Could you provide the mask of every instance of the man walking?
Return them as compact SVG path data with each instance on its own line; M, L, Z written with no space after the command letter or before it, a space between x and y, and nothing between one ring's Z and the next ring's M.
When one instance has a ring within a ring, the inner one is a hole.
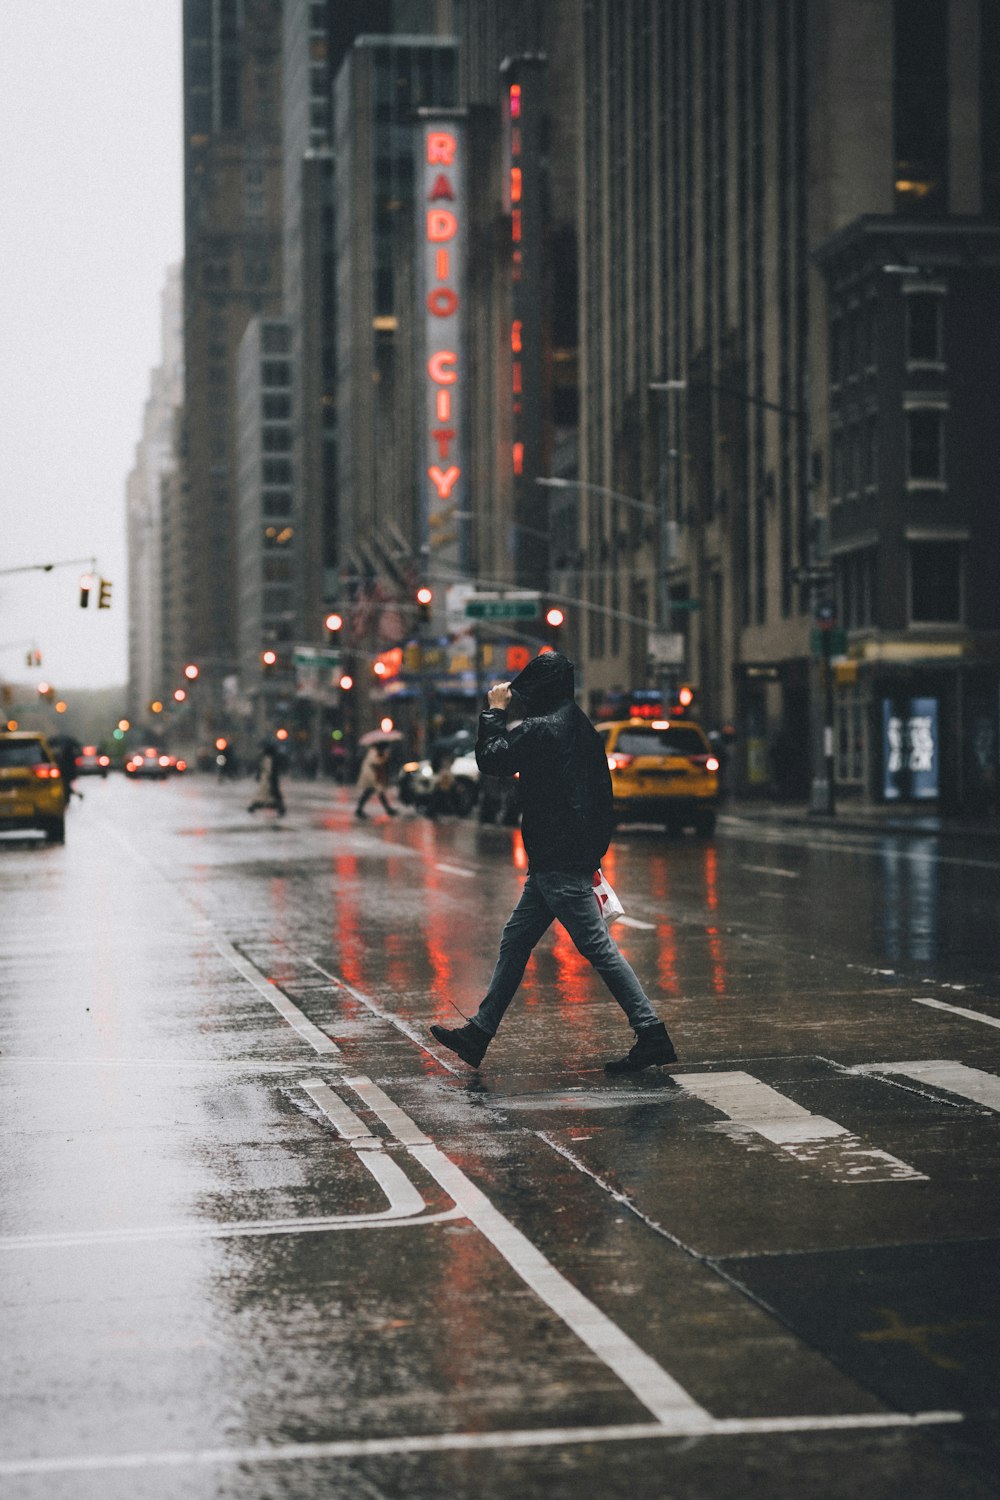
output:
M431 1025L432 1035L471 1067L478 1067L520 983L531 952L554 919L562 922L577 948L595 968L635 1030L636 1042L626 1057L604 1064L608 1073L628 1073L677 1061L673 1045L634 973L607 930L593 891L593 875L608 847L614 827L611 782L602 740L574 700L574 665L562 654L550 651L533 659L513 681L490 688L487 709L481 714L475 755L482 774L506 778L517 774L522 810L522 834L530 869L521 898L503 929L498 960L487 993L473 1018L461 1029ZM514 693L524 706L524 720L508 728L507 713Z

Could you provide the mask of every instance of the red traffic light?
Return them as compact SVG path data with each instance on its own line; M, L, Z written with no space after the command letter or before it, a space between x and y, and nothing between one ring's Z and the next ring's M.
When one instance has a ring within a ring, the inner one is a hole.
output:
M277 653L272 649L266 649L261 654L261 661L263 666L268 667L274 666L278 660Z
M686 709L690 706L694 699L694 690L688 685L684 685L679 688L677 698L681 707Z
M416 599L418 604L425 607L430 605L433 600L433 593L432 589L426 586L421 586L416 593Z
M186 664L183 670L185 678L193 682L198 678L200 674L198 666L192 663Z
M561 627L565 621L565 613L561 608L554 606L546 611L545 618L546 624L553 628Z
M343 616L336 612L331 612L326 615L324 622L325 627L328 631L333 632L339 631L343 626Z

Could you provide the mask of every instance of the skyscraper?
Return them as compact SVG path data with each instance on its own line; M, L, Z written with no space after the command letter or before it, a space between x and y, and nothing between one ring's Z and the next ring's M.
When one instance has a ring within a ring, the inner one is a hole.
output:
M175 626L168 647L168 667L175 671L187 660L201 667L199 691L203 707L219 701L223 679L236 671L238 586L237 581L236 363L238 346L250 318L280 312L281 266L281 0L184 0L185 249L185 313L184 332L186 387L181 441L182 475L178 493L172 576L183 579L183 597L174 603Z

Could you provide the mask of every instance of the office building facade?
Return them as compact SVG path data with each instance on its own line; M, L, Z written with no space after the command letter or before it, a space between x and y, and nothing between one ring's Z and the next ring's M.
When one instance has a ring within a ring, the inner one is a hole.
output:
M994 651L996 594L978 557L995 547L987 488L993 441L982 425L983 403L997 398L996 360L979 328L996 314L996 9L977 0L823 0L768 4L588 0L584 12L580 217L583 390L580 455L588 628L583 670L595 702L616 690L690 678L705 719L735 724L734 780L743 789L826 798L832 729L838 776L862 794L964 801L969 742L961 705L963 666ZM934 718L936 780L915 784L887 770ZM657 506L654 527L608 490ZM975 701L997 695L987 665ZM905 674L906 687L888 689L887 662Z
M236 391L237 350L249 319L280 312L281 270L281 0L185 0L183 15L185 168L184 332L186 387L180 450L182 470L171 541L176 554L170 561L173 576L184 581L167 650L167 668L177 673L186 661L200 666L199 697L203 712L222 704L222 684L237 672L238 610Z

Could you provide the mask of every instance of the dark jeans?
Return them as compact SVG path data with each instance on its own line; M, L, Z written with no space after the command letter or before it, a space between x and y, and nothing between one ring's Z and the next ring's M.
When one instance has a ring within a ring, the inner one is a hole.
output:
M659 1020L635 974L610 935L595 898L591 876L569 872L530 872L520 899L503 929L498 960L487 993L471 1021L493 1037L520 983L531 952L554 919L564 926L578 950L594 967L634 1028L656 1024Z

